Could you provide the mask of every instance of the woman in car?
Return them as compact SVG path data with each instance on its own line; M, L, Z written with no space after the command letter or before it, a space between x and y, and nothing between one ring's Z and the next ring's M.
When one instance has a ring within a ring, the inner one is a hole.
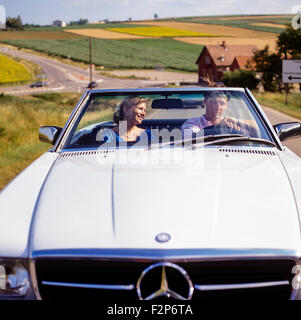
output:
M118 125L112 129L107 129L102 132L102 139L100 141L111 143L115 141L118 143L123 142L134 142L143 141L150 142L152 138L152 132L148 129L143 129L138 127L142 122L146 115L146 107L147 99L135 96L131 96L122 101L113 116L113 121Z

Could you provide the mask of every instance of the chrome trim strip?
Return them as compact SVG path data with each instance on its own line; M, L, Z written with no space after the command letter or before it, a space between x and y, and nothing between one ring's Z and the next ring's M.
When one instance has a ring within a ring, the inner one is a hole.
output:
M29 271L31 282L35 296L37 300L42 300L39 290L38 285L36 271L35 266L35 262L34 260L30 260L29 263Z
M277 286L290 285L289 281L287 280L285 281L264 282L258 283L253 283L233 284L228 284L218 285L220 284L214 285L197 285L199 284L194 285L194 289L201 291L211 291L226 290L247 289L257 288L268 287Z
M125 290L129 291L135 289L135 287L133 284L127 285L113 285L93 284L88 284L72 283L58 282L42 281L43 286L44 285L53 286L67 287L78 288L95 289L108 290Z
M264 121L266 126L269 130L269 132L273 137L276 142L277 145L279 150L284 151L283 146L273 127L270 122L263 109L251 92L247 87L245 90L247 96L250 100L256 107L259 112L259 117L261 117Z
M88 92L95 95L106 95L104 94L110 95L114 94L119 95L126 95L137 94L137 95L145 93L145 94L149 94L172 93L185 93L185 92L189 93L193 92L194 93L201 93L204 91L215 91L224 90L231 91L244 92L245 90L244 88L236 87L229 87L222 89L224 88L218 87L184 87L182 88L142 88L108 89L99 89L89 90Z
M114 193L115 195L114 189L115 171L115 165L113 161L112 168L111 185L111 203L112 221L112 225L114 240L116 239L116 229L115 208L115 204Z
M87 100L89 99L90 93L89 91L86 91L83 95L78 103L75 107L65 125L53 148L54 153L55 152L59 152L64 144L69 135L71 129L72 129L74 121L77 119L78 113L86 103Z
M223 260L271 259L287 259L297 261L299 256L297 252L293 250L265 249L242 249L238 250L214 249L61 249L57 250L39 250L31 252L31 259L41 259L45 258L56 259L62 258L71 259L82 258L102 260L106 259L121 260L127 260L131 261L136 260L145 260L149 261L158 260L162 261L166 260L181 261L186 261Z

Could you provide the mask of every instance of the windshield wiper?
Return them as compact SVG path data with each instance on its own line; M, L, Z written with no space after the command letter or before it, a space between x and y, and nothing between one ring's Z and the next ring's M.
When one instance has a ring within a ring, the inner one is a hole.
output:
M206 145L216 145L214 144L223 145L228 144L233 142L233 143L242 141L260 143L258 144L263 144L271 146L276 147L275 143L271 141L264 139L257 138L253 138L248 136L241 136L239 137L230 137L216 140L203 144Z
M151 148L156 147L162 147L172 145L176 145L183 144L187 146L191 144L202 143L204 143L208 141L214 141L217 139L232 138L236 138L245 137L244 135L240 134L221 134L219 135L211 135L201 136L197 136L187 139L183 139L172 141L168 141L160 143L153 144L150 146Z
M161 143L151 145L150 148L157 147L162 147L172 145L177 145L181 144L185 146L189 146L191 144L198 144L200 143L205 146L208 145L216 145L214 144L222 145L242 141L260 143L258 144L263 144L276 147L275 143L268 140L258 138L254 138L240 134L222 134L220 135L211 135L194 137L189 139L172 141Z

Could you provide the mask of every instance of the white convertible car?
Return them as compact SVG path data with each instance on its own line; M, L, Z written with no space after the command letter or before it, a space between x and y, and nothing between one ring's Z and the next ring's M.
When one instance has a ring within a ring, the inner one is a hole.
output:
M300 299L301 232L300 227L301 201L301 159L281 144L283 140L301 134L301 125L297 122L272 126L249 90L234 88L192 88L178 89L91 90L84 94L64 127L40 127L40 139L53 145L51 149L39 158L13 180L0 194L0 299L40 299L95 298L128 301L162 299L188 300L228 298L257 299Z

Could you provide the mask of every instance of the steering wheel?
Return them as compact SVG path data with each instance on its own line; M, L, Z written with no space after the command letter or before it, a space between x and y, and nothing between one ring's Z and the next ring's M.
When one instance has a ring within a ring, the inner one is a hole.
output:
M209 135L230 134L235 134L244 135L242 131L235 129L232 128L224 124L216 124L218 125L213 125L203 128L203 132L204 136Z

